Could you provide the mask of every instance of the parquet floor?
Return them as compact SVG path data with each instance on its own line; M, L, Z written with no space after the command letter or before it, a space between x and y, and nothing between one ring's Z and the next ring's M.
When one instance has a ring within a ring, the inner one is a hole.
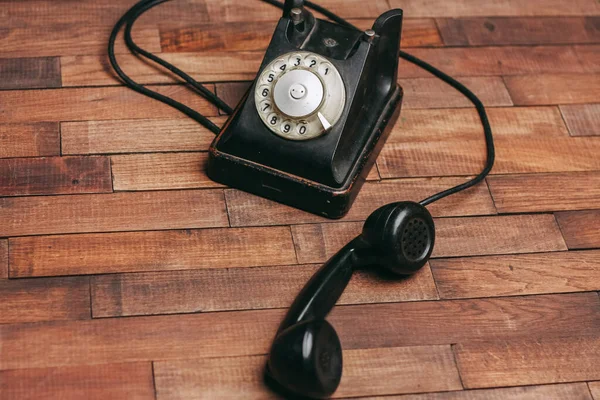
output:
M134 0L0 0L0 399L253 399L274 398L261 381L266 352L284 312L312 272L360 229L362 220L378 206L399 199L417 200L479 172L484 160L484 142L475 112L457 92L404 62L398 72L406 93L402 115L352 211L342 221L330 221L211 182L203 171L211 134L176 111L121 86L110 71L105 51L109 30ZM600 400L600 29L600 3L596 0L317 0L364 28L391 6L405 9L404 48L462 80L486 102L497 139L497 164L487 183L432 206L439 235L431 264L409 280L395 281L372 272L357 275L330 317L344 345L345 373L337 397L404 399L573 399ZM256 1L212 0L176 0L157 7L137 23L134 36L141 45L180 66L234 104L256 72L280 11ZM223 123L225 119L214 107L164 74L129 55L121 43L117 51L125 70L138 79Z

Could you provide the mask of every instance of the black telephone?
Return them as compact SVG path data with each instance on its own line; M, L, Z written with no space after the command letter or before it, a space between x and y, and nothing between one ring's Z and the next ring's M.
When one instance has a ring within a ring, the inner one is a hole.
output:
M478 175L460 184L432 195L417 203L408 201L391 203L376 210L367 218L362 233L326 262L300 292L280 326L270 351L265 376L273 388L283 393L323 399L334 393L340 383L343 361L341 344L335 331L325 318L342 293L355 270L374 266L400 276L413 274L427 263L435 244L434 221L426 206L443 198L469 188L484 180L493 167L495 155L491 128L482 102L464 85L425 62L400 50L402 10L392 10L380 16L371 29L363 32L330 11L308 0L260 0L283 9L283 15L278 24L256 80L234 111L209 90L173 65L137 46L130 35L136 18L151 8L168 0L140 0L116 23L109 40L108 53L112 67L126 85L134 90L168 104L197 121L217 135L210 149L208 175L215 180L331 218L341 217L347 212L381 149L400 110L402 91L396 82L398 56L428 71L465 95L475 105L482 124L486 143L487 160L484 168ZM168 69L222 110L231 115L223 128L218 127L204 116L187 106L137 83L120 68L113 51L117 35L124 25L125 41L130 50ZM319 12L338 24L315 18L305 7Z
M331 218L340 218L347 213L374 163L399 113L403 90L396 84L403 10L390 10L379 17L371 29L364 32L315 18L303 5L303 0L286 2L256 79L210 147L208 175L213 180L318 214Z

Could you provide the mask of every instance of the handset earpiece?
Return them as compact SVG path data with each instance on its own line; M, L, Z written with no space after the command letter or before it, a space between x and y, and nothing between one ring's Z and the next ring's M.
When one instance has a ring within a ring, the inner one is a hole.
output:
M324 319L342 294L355 270L366 266L377 265L398 275L409 275L423 267L429 258L434 247L435 233L433 218L424 206L413 202L400 202L383 206L370 215L363 228L363 232L327 261L301 290L280 326L270 352L267 368L268 375L287 391L299 395L314 398L326 398L335 392L341 379L343 362L340 342L334 328Z

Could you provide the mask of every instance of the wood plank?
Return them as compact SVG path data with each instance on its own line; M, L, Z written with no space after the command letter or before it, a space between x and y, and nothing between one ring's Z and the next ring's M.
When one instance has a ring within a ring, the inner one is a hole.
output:
M139 232L32 237L10 239L10 277L71 275L124 272L159 271L185 269L243 267L295 264L296 260L289 227L274 227L272 228L191 230L178 231ZM211 204L216 202L207 195L190 196L190 203L209 212ZM190 205L158 204L159 209L181 209L183 213L190 214ZM168 221L176 221L176 214L170 210ZM194 192L163 192L161 193L195 193ZM136 226L130 223L127 229L131 229ZM138 202L132 200L131 203L137 206ZM200 190L199 194L211 192ZM165 219L163 214L158 213L160 218Z
M85 366L0 371L0 389L5 399L19 399L23 400L50 399L72 400L85 398L91 400L114 399L124 399L147 400L154 399L154 389L151 362L143 363L112 364Z
M580 62L585 70L589 72L600 72L600 45L596 44L597 45L582 45L574 46L575 51L578 56Z
M196 270L106 275L93 277L91 282L93 311L94 318L105 317L239 310L248 309L281 308L289 306L302 288L320 266L311 264L296 266ZM396 279L362 271L356 273L338 304L351 304L430 300L438 299L437 292L428 266L415 275L407 279Z
M483 133L479 116L474 108L463 108L459 109L405 110L402 110L399 120L394 126L387 143L402 143L420 141L428 142L452 139L483 141ZM557 107L501 107L486 109L495 138L506 136L524 135L548 137L568 137L568 131Z
M569 131L572 136L600 136L600 104L586 104L582 105L564 105L559 107L568 127Z
M535 212L591 209L600 207L600 172L581 172L577 173L564 173L490 176L487 180L496 207L499 213Z
M476 18L444 18L437 21L444 44L451 46L479 46L502 45L529 45L562 44L597 43L600 39L599 17L594 16L580 17L552 17L540 18L522 17L504 18L498 17Z
M433 194L463 182L462 178L429 178L425 179L388 180L380 182L367 182L363 187L349 213L341 221L351 221L364 220L375 210L381 206L401 199L406 200L419 201ZM238 190L226 190L225 194L231 226L255 226L286 225L292 221L296 224L303 223L314 223L331 221L325 218ZM431 212L437 216L449 216L482 215L497 214L486 185L479 185L474 188L442 201L431 207Z
M209 153L172 153L158 154L127 155L111 156L114 179L114 189L117 191L177 189L204 188L215 188L224 186L209 179L205 171Z
M556 383L600 379L600 370L598 366L600 359L600 339L597 335L585 336L566 337L559 339L548 339L508 341L489 343L459 343L455 348L458 364L464 386L470 388L524 385L544 383Z
M436 258L499 254L515 254L565 250L567 249L553 215L517 215L513 216L447 218L435 218L436 232L436 241L432 256ZM299 225L291 227L299 263L316 263L325 261L361 232L363 223L344 222L333 224Z
M600 74L544 74L540 75L518 76L505 77L505 82L511 97L515 105L537 105L560 104L573 104L590 103L598 101L598 94L600 91Z
M561 293L600 290L600 251L580 251L576 252L561 252L519 255L473 257L450 259L435 259L430 262L437 287L442 298L448 299L482 297L525 295L548 293Z
M50 122L40 122L42 123L22 124L0 124L0 158L19 157L52 156L60 154L60 141L59 124Z
M542 0L534 2L524 2L520 0L504 0L500 2L484 2L477 0L457 0L450 2L439 0L413 0L409 2L401 0L390 0L390 7L395 8L402 8L405 14L414 17L448 17L489 16L583 16L600 15L600 5L594 0L576 0L566 3L560 0Z
M12 236L112 231L217 227L229 225L222 190L201 190L199 191L178 191L102 194L41 197L0 198L0 219L4 222L0 228L0 236Z
M0 279L4 279L8 278L8 241L4 239L0 239Z
M87 277L72 277L70 278L53 278L22 280L0 280L0 324L33 322L57 320L74 320L89 319L91 315L90 292L89 281Z
M106 55L108 38L113 25L126 10L124 6L120 6L122 12L100 26L95 23L87 23L82 19L83 12L73 18L74 13L70 10L52 20L46 19L43 23L39 23L39 15L35 17L30 15L23 26L12 26L3 32L3 50L0 58L7 57L36 57L90 55ZM161 51L159 31L156 27L141 27L136 24L136 28L132 31L132 36L137 45L150 52L157 53ZM125 46L122 32L118 35L115 45L115 54L127 54L131 51ZM70 23L65 23L65 18L77 20ZM97 13L96 18L105 19L102 15ZM83 0L77 4L83 4ZM50 5L48 9L54 7ZM31 12L35 7L31 7ZM54 8L60 8L55 5Z
M206 12L209 17L211 22L236 22L257 21L277 21L281 16L281 10L271 5L264 2L241 3L235 0L205 0L206 8ZM388 11L390 7L386 0L372 0L364 3L356 2L350 2L343 0L324 0L318 4L346 18L367 18L374 19L384 12Z
M485 163L486 152L484 139L466 139L459 136L445 139L431 140L427 138L423 141L408 139L401 143L393 143L386 145L379 156L377 164L381 177L385 179L412 177L473 175L481 171ZM600 152L600 142L594 138L546 137L540 135L506 136L500 135L495 137L496 161L491 174L540 173L594 171L600 170L600 160L597 156Z
M469 76L488 76L534 74L539 73L580 73L585 71L572 47L541 46L536 48L522 47L441 48L429 49L412 49L412 54L442 68L450 75ZM244 49L234 52L214 52L199 51L180 53L165 53L163 58L186 72L201 82L247 80L254 79L265 54L261 50L249 51ZM62 70L62 81L64 86L101 85L112 85L121 83L112 71L105 56L67 56L61 58ZM133 79L143 84L171 83L180 81L176 76L133 55L129 54L118 57L120 65ZM403 60L399 69L399 77L404 78L424 77L430 78L429 73Z
M35 58L16 58L4 59L0 58L0 89L18 89L41 88L55 88L61 86L61 67L59 58L55 57L39 57Z
M569 249L575 249L596 248L600 247L600 229L597 228L600 226L600 210L591 210L587 211L569 211L556 213L556 217L563 235L566 243Z
M377 395L443 390L454 390L462 388L450 346L422 346L400 348L353 350L343 351L344 369L341 383L333 398L352 396ZM263 356L160 362L155 363L155 369L158 398L171 400L192 398L203 399L267 399L283 398L273 392L264 384L264 366L267 358ZM393 379L400 374L407 379ZM397 363L400 358L403 363Z
M573 48L569 46L537 46L533 47L515 46L503 46L501 47L439 48L411 49L411 54L431 64L440 68L446 73L452 76L468 77L473 76L504 76L554 73L582 73L586 71ZM407 62L401 61L398 72L400 78L427 77L431 76L428 72Z
M161 48L164 53L176 52L243 51L262 50L266 49L271 39L276 22L275 20L269 22L252 20L245 20L242 25L238 22L208 23L181 26L182 24L176 21L160 22L160 30ZM433 46L441 46L442 42L434 19L414 19L408 18L403 21L402 48ZM375 20L372 19L349 19L349 22L356 25L362 29L370 28Z
M399 84L404 88L403 110L410 109L445 108L462 108L471 106L470 102L454 89L436 78L418 78L414 79L400 79ZM511 106L512 102L504 84L499 77L468 77L459 79L468 87L483 101L486 106L492 107ZM236 105L248 89L250 82L237 82L233 83L216 83L217 95L232 107Z
M0 370L86 364L241 356L266 354L276 330L286 310L241 311L163 316L97 319L89 321L54 321L49 323L0 325L0 336L3 341L3 350L0 356ZM543 338L563 338L570 335L596 335L600 321L599 300L596 292L515 298L397 303L337 307L332 313L330 320L339 334L345 349L385 348L407 346L438 345L485 340L501 340ZM433 320L437 329L431 329Z
M99 88L80 88L10 91L0 91L0 104L4 104L0 112L0 119L13 122L72 121L159 118L187 118L184 114L160 102L140 94L126 87L101 87ZM209 116L216 116L216 109L199 95L183 86L176 85L151 87L156 91L184 103L199 112Z
M586 400L592 400L590 393L585 383L571 383L567 384L562 384L530 386L507 388L481 389L475 390L464 390L447 392L412 395L404 395L380 397L369 397L364 400L536 400L559 399Z
M202 82L221 81L248 80L254 79L264 56L262 52L211 53L201 52L193 53L166 53L160 57L175 65L198 81ZM122 84L112 71L108 59L103 55L93 56L69 56L61 58L63 86L98 86ZM119 57L119 65L133 79L137 82L143 84L170 83L182 81L169 71L157 67L132 54L125 54Z
M176 119L109 120L103 121L65 122L61 124L62 148L63 154L99 154L124 153L187 151L206 151L216 135L197 122L188 118ZM225 122L224 116L210 119L219 126Z
M588 383L590 391L594 399L600 399L600 382L590 382Z
M25 158L0 160L0 196L15 196L53 194L99 193L112 192L110 160L106 157L54 157L50 158Z

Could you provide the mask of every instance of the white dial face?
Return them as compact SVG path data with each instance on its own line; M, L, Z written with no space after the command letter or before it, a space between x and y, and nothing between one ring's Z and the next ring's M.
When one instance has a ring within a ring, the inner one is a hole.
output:
M345 89L343 81L339 73L332 63L322 56L308 52L295 52L282 55L267 65L258 79L255 92L255 97L258 114L267 127L275 134L290 140L306 140L315 138L329 131L341 116L345 103Z

